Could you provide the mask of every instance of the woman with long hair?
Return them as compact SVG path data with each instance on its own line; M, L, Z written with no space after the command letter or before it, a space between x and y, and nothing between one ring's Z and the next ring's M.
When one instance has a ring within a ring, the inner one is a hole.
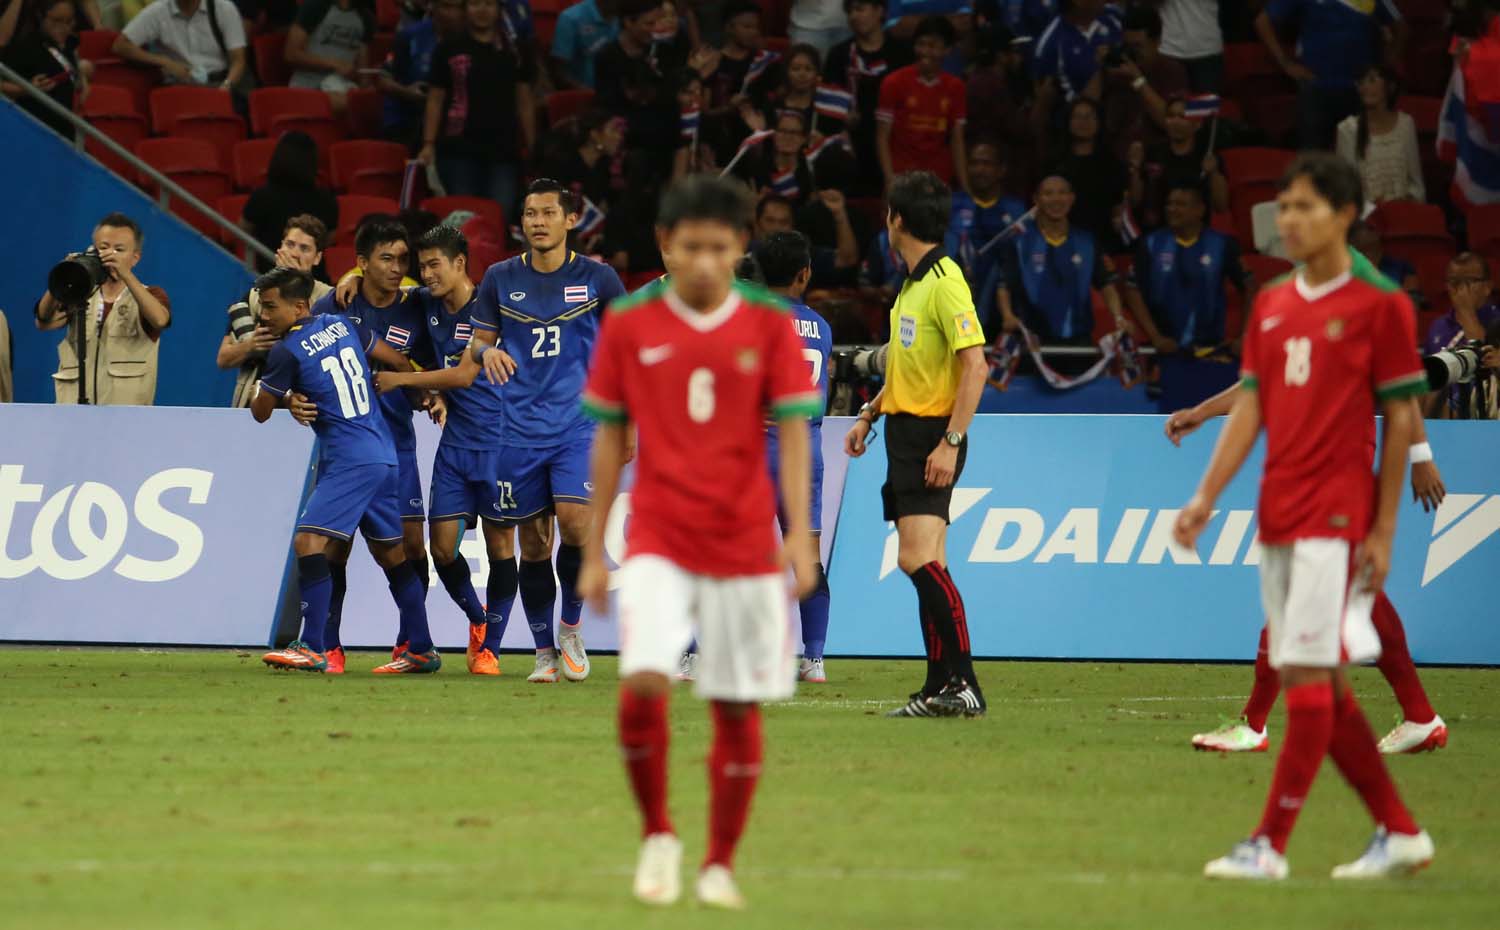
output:
M1098 104L1090 98L1078 97L1069 104L1062 144L1055 153L1048 174L1057 174L1068 180L1075 194L1075 203L1070 215L1070 222L1090 232L1103 249L1109 252L1119 251L1122 244L1114 222L1116 211L1131 205L1140 205L1144 195L1143 173L1134 161L1129 173L1100 136L1102 120ZM1144 158L1140 143L1132 145L1132 157Z
M1360 112L1339 122L1337 134L1337 153L1359 166L1366 200L1377 203L1398 200L1425 201L1425 189L1415 124L1411 116L1395 108L1400 92L1399 80L1395 72L1382 64L1370 65L1359 79L1357 89L1361 104Z
M334 192L318 185L319 154L316 141L304 132L290 131L279 139L271 157L265 183L252 192L243 210L241 225L272 252L279 248L288 219L301 214L310 214L320 220L331 230L338 227L338 202Z

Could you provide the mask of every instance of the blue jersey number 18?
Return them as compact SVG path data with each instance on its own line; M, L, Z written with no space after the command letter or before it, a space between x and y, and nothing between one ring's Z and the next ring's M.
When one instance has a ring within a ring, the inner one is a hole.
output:
M337 394L343 418L347 420L370 412L370 403L364 367L355 348L345 346L337 357L324 357L321 368L329 374Z

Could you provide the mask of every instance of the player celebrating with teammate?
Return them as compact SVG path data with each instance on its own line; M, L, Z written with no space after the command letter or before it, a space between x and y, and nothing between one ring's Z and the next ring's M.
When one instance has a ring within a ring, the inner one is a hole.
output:
M1370 618L1371 602L1388 574L1397 512L1415 413L1409 399L1425 390L1410 301L1392 282L1351 263L1346 235L1363 202L1361 179L1353 166L1330 153L1300 154L1285 174L1278 197L1278 230L1291 258L1304 264L1290 280L1261 290L1245 332L1242 389L1197 491L1180 513L1173 535L1181 546L1193 548L1222 491L1247 458L1263 426L1268 438L1259 502L1262 594L1269 634L1270 660L1286 686L1288 725L1261 822L1250 838L1204 868L1210 878L1281 879L1287 876L1286 843L1324 756L1329 755L1378 823L1376 835L1358 861L1333 869L1334 879L1378 878L1415 871L1431 862L1434 846L1400 799L1344 671L1344 664L1377 656L1380 645ZM1385 418L1378 473L1373 473L1367 425L1378 409Z
M808 523L811 476L807 419L821 411L790 316L779 298L734 280L734 269L745 248L751 210L743 188L716 178L697 176L677 184L664 195L657 219L659 245L669 276L614 304L597 346L583 406L600 423L594 441L591 473L600 512L591 525L578 589L602 610L609 581L604 556L605 528L626 458L629 422L638 428L640 451L618 601L621 685L619 724L622 752L645 829L633 887L638 900L667 905L679 897L682 849L667 810L667 699L677 661L696 631L700 647L696 691L711 702L714 736L710 757L709 848L696 884L697 899L713 907L744 907L730 868L761 769L762 743L759 702L788 698L796 689L782 565L790 561L800 596L816 586L816 558ZM774 525L776 505L765 457L764 417L768 408L779 429L781 495L788 525L779 547Z
M573 193L550 179L533 181L524 200L522 224L528 251L488 268L480 286L473 314L476 351L483 354L488 375L500 377L506 359L513 356L515 368L505 387L501 429L504 440L497 471L501 516L507 523L519 525L519 593L536 648L535 667L528 681L547 683L558 681L560 651L562 675L573 682L587 679L590 667L580 630L582 601L577 588L583 547L590 524L589 446L594 427L578 405L605 306L625 292L616 272L607 265L579 255L568 247L568 235L578 220L579 206ZM559 635L554 639L553 619L560 581L562 603ZM559 539L554 573L550 527L554 513ZM510 357L486 348L497 343L510 349Z
M314 671L328 670L324 636L331 586L327 549L337 547L346 562L348 545L357 526L363 533L378 564L384 569L410 644L403 667L381 666L375 672L436 672L442 664L428 630L424 592L413 568L404 557L397 496L398 472L395 450L384 416L372 404L374 393L367 358L392 366L406 366L405 358L344 316L333 313L311 318L308 305L314 284L308 273L279 267L258 279L263 324L282 340L272 347L251 410L257 421L265 422L282 402L311 403L319 450L318 479L301 517L293 543L297 555L304 623L301 639L263 658L269 666Z

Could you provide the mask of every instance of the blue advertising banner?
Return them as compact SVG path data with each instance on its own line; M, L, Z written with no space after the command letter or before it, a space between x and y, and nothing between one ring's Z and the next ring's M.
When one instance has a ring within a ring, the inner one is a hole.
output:
M276 616L288 561L289 545L311 460L314 434L283 415L258 425L244 409L22 405L0 405L0 635L0 640L244 645L265 643Z
M1182 660L1243 660L1253 658L1261 621L1254 511L1261 456L1259 448L1224 495L1196 553L1179 550L1170 539L1174 518L1202 475L1221 423L1211 423L1176 449L1164 438L1162 417L1078 416L981 416L973 423L967 467L954 493L947 549L950 569L966 601L974 653L982 656ZM1432 422L1427 428L1450 495L1436 514L1424 514L1405 492L1387 593L1403 616L1412 654L1419 662L1500 664L1500 633L1486 595L1500 566L1500 422ZM913 655L921 652L914 589L896 565L896 533L882 518L879 490L885 475L884 446L878 443L849 469L830 580L834 603L827 651L847 655Z
M391 646L396 630L396 613L383 573L359 545L351 556L341 638L346 646L365 647ZM830 561L848 461L841 448L851 418L827 418L822 439L824 458L822 554L825 566ZM443 649L464 649L469 629L464 617L434 576L427 600L431 630L436 644ZM612 568L618 566L625 553L625 533L630 511L630 490L634 470L627 466L621 491L611 512L606 537L607 554ZM582 632L591 651L615 651L618 647L618 631L612 614L600 616L585 608ZM489 567L481 535L470 528L460 543L460 556L467 560L476 592L484 599ZM437 427L420 417L416 424L419 466L425 498L431 477L430 469L441 433ZM529 649L535 647L518 598L501 645L508 649Z

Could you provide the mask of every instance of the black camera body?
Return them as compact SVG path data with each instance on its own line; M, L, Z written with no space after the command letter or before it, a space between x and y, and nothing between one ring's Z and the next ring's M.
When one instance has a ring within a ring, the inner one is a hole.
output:
M47 291L64 307L75 307L84 305L96 290L109 279L109 271L105 267L97 249L91 246L85 250L69 254L48 272Z
M1489 346L1484 340L1471 339L1422 358L1429 385L1433 390L1444 390L1455 384L1466 384L1472 382L1481 369L1481 359L1484 352Z

